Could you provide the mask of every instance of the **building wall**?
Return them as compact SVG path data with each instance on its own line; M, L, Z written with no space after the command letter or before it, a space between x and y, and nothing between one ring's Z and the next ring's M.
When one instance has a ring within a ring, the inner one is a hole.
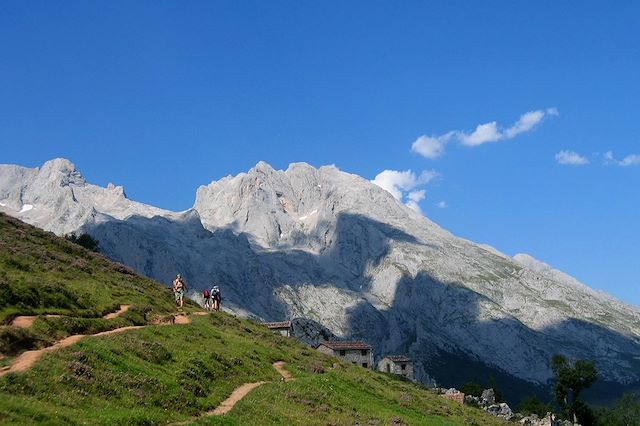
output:
M440 395L443 397L457 402L461 404L464 404L465 394L461 392L453 394L446 394Z
M327 355L334 356L335 356L333 350L323 345L319 345L317 349L318 351Z
M354 363L363 367L366 362L366 368L373 369L373 358L371 350L365 350L366 355L362 355L361 349L350 349L344 350L344 355L341 355L341 350L333 350L321 344L317 349L317 350L328 355L334 356L343 360Z
M388 372L394 374L403 376L413 381L413 366L411 362L403 362L395 363L387 358L383 358L378 364L378 370L382 372ZM403 371L402 369L402 364L406 365ZM386 368L389 367L389 369Z

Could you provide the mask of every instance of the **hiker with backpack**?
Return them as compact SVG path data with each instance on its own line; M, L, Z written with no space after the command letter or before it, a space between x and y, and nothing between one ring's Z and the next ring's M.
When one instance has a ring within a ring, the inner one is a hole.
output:
M208 289L204 289L203 291L203 295L204 303L203 307L210 312L211 312L212 308L212 301L211 294Z
M184 293L186 292L187 288L181 276L181 274L177 274L177 275L173 282L172 287L174 294L177 308L183 308Z
M214 285L211 291L212 307L217 313L220 310L221 294L219 287L216 285Z

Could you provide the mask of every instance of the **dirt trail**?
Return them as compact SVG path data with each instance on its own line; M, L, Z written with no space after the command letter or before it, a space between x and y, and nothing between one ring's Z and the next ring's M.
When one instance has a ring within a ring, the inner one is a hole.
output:
M260 382L250 383L246 383L233 390L232 394L217 407L213 410L204 414L207 416L219 416L227 413L243 398L252 390L261 385L269 382L261 381ZM272 365L278 372L281 376L283 381L288 382L286 381L294 380L290 373L283 368L284 361L279 361L272 364Z
M33 324L35 320L40 316L36 315L37 316L16 316L9 325L21 328L30 328ZM62 315L58 315L48 314L50 315L43 315L48 318L60 317Z
M77 342L84 337L98 336L106 336L131 330L147 327L148 326L126 326L115 329L88 335L81 334L69 336L55 343L51 346L42 349L29 351L24 352L11 361L11 365L0 368L0 377L12 372L19 372L24 371L32 367L35 362L45 353L55 351L61 348L69 346ZM185 313L174 317L175 319L175 324L188 324L191 322L189 318ZM120 313L124 312L129 308L121 309ZM128 305L122 305L123 307Z
M0 370L0 377L1 377L11 372L19 372L24 371L32 367L35 362L44 354L48 352L52 352L64 347L66 347L74 344L84 337L97 336L104 336L119 333L130 330L145 327L143 326L128 326L90 335L75 335L69 336L57 342L53 345L42 349L29 351L24 352L12 361L11 365Z
M218 416L223 415L227 413L243 398L252 390L257 387L265 383L267 383L263 381L252 383L246 383L233 390L232 394L217 407L214 410L207 413L204 415L211 416Z
M272 364L272 365L278 372L282 377L282 380L286 382L290 381L294 379L290 373L283 368L284 364L285 364L284 361L278 361Z
M30 328L38 317L37 315L33 316L18 316L14 318L10 325L21 328ZM132 305L120 305L119 309L115 312L104 315L102 318L108 320L113 319L119 316L128 310ZM44 315L48 318L58 317L61 315Z
M122 304L124 305L120 305L119 309L115 312L104 315L103 318L108 320L113 319L117 317L127 311L131 306L132 305L126 305Z
M18 316L13 319L13 320L10 324L10 325L21 328L30 328L35 320L39 317L35 316Z
M188 324L191 322L189 318L186 314L176 314L178 315L174 315L174 323L177 324Z

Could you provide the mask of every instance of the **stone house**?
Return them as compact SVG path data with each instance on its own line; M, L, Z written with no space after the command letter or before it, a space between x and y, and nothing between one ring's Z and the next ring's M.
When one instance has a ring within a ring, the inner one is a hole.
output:
M382 372L390 373L402 376L410 380L414 380L413 371L413 365L411 360L405 356L401 355L387 355L381 359L378 363L378 370Z
M366 343L361 341L323 341L316 346L316 348L319 352L336 357L360 366L371 369L373 368L373 360L372 347Z
M291 321L282 321L280 322L266 322L262 324L267 327L273 331L278 333L286 337L291 337Z

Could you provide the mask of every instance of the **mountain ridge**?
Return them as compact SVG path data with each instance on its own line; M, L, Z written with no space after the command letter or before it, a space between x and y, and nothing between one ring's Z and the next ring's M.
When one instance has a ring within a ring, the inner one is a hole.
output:
M426 380L434 369L433 360L436 353L461 354L527 381L544 384L551 376L547 361L557 349L574 358L593 358L607 380L628 384L640 381L640 310L586 287L568 275L522 255L513 258L455 236L394 199L391 194L356 175L347 174L330 165L317 169L305 163L294 163L285 170L275 170L263 161L247 172L199 186L193 208L182 212L171 212L131 201L113 194L114 189L96 187L77 178L75 167L58 160L52 167L74 179L56 178L45 195L37 190L37 175L48 168L26 169L15 166L0 166L0 210L57 233L88 232L100 240L103 253L147 275L167 283L176 271L184 271L195 287L205 287L212 279L224 284L228 304L239 312L273 320L303 316L319 322L338 335L361 337L375 344L379 354L403 351L417 360L417 376ZM25 204L33 205L32 210L22 211Z

